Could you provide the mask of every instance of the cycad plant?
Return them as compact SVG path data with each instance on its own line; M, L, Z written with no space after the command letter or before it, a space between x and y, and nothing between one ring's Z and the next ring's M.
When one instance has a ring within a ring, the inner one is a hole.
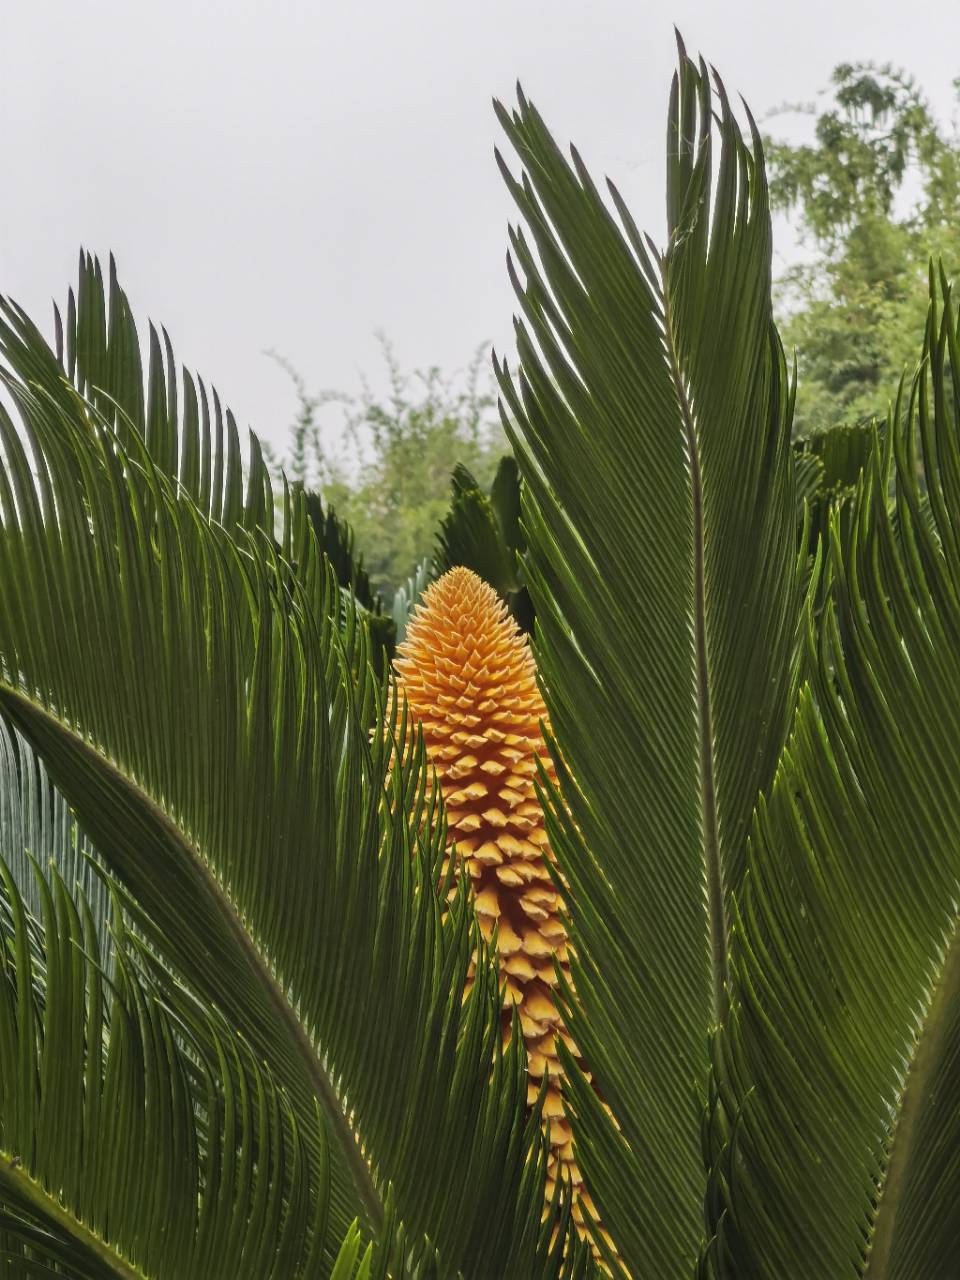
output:
M667 236L662 250L640 234L615 190L602 197L575 151L567 162L527 100L499 116L523 171L501 164L524 221L511 235L519 370L498 362L505 421L523 482L523 579L532 599L545 754L527 724L517 812L550 846L533 875L561 928L553 971L531 952L541 1024L567 1033L534 1050L508 932L473 894L462 796L445 806L427 755L428 717L374 666L368 621L325 558L302 490L274 488L254 438L244 460L234 420L151 327L143 350L121 287L86 256L52 348L14 303L3 303L0 512L0 1275L146 1278L577 1277L945 1280L960 1268L960 840L960 335L949 283L934 275L921 363L868 443L855 481L817 494L818 466L790 446L793 385L770 310L770 224L761 147L752 125L745 141L719 82L682 52L669 106ZM539 706L530 683L479 714L476 768L494 757L489 730ZM452 681L471 648L469 630L433 661ZM430 628L412 621L406 642L429 649ZM567 1167L584 1180L577 1215Z
M573 1218L582 1223L583 1204L591 1205L575 1160L571 1130L564 1115L558 1042L576 1052L552 993L561 982L570 983L570 967L562 897L551 875L552 858L535 784L541 768L556 781L540 728L547 717L529 649L494 589L462 565L451 570L427 590L399 651L396 666L405 703L420 726L428 758L440 784L447 819L448 855L442 873L449 874L451 859L470 878L480 930L486 942L495 941L503 978L502 1036L505 1048L518 1032L526 1045L528 1107L540 1102L549 1140L546 1195L551 1200L559 1180L568 1180L574 1188ZM470 991L475 977L471 966L465 991Z

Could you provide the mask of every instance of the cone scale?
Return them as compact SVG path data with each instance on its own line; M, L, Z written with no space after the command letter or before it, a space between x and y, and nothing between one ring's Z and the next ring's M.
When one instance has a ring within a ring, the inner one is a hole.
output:
M436 769L448 816L448 859L455 845L462 871L471 878L480 930L488 941L496 928L503 997L502 1028L505 1043L509 1038L513 1008L516 1004L528 1058L528 1106L534 1102L547 1077L543 1117L549 1125L548 1200L560 1175L570 1179L575 1189L574 1215L582 1221L582 1205L593 1209L574 1158L571 1127L564 1113L560 1084L562 1072L556 1049L558 1037L577 1054L554 1003L555 959L569 980L567 936L561 916L563 904L547 868L552 857L535 788L539 760L551 780L556 778L539 726L547 718L530 649L497 593L470 570L455 567L428 588L399 648L394 665L411 713L421 723L427 755Z

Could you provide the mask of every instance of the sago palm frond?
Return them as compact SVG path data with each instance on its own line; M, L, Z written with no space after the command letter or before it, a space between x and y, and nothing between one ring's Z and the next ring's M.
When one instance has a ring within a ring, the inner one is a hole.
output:
M529 634L533 627L533 612L529 595L522 578L521 558L525 548L520 520L520 486L516 460L507 455L499 463L489 495L485 494L467 468L459 465L453 472L451 505L438 530L435 563L439 574L460 566L471 569L494 588L507 603L513 616L523 631Z
M395 593L391 612L396 628L396 638L398 643L403 640L412 610L419 602L424 591L434 575L435 569L431 558L425 558L415 568L404 584L399 587Z
M383 656L392 657L396 639L396 624L391 614L386 613L382 599L371 587L369 576L363 564L363 555L356 550L354 530L335 511L329 504L325 505L320 494L309 490L304 490L305 511L322 553L330 563L341 587L345 588L362 609L373 643L372 654L378 674L384 668ZM292 508L288 507L287 524ZM294 503L292 511L298 510Z
M179 370L167 331L148 325L146 361L143 356L136 322L111 256L106 283L99 260L81 251L76 290L70 288L64 315L55 310L56 340L52 348L28 315L10 299L0 300L0 353L7 368L20 380L46 393L63 411L71 412L71 388L88 399L115 428L122 443L129 446L136 437L145 442L154 466L192 498L201 512L232 532L239 527L249 531L273 528L273 493L270 477L256 437L250 432L249 451L245 458L237 422L216 392L185 368Z
M78 886L82 891L100 937L104 936L111 908L107 888L95 868L95 852L87 839L78 829L73 815L28 742L0 719L0 846L12 877L29 910L35 915L40 911L40 900L36 872L46 873L54 865L66 884Z
M0 1249L16 1275L61 1274L93 1280L209 1280L220 1278L302 1280L323 1275L327 1176L321 1167L311 1173L290 1106L247 1049L223 1026L210 1025L213 1056L207 1060L168 1016L126 963L117 964L111 981L100 971L101 941L84 898L74 902L56 872L49 883L36 873L42 925L30 918L5 863L0 858ZM352 1226L338 1255L345 1280L370 1276L371 1252L355 1272L360 1232Z
M746 146L721 88L682 54L671 97L668 137L668 244L662 255L644 242L615 190L618 226L575 151L571 169L528 101L499 116L526 170L519 181L500 163L528 226L511 237L522 317L517 323L519 383L499 368L508 426L525 484L530 583L539 625L538 658L565 805L556 804L547 831L567 883L576 999L564 1003L570 1031L621 1128L611 1126L594 1090L566 1053L575 1148L587 1184L631 1274L674 1278L693 1268L703 1231L704 1163L701 1133L712 1033L727 1019L731 906L742 880L751 815L760 792L770 784L793 713L801 582L790 436L792 394L770 304L770 224L759 139Z
M111 256L106 281L98 258L81 251L76 289L70 289L64 315L55 309L56 339L51 347L28 315L10 299L0 297L0 355L8 375L39 390L69 415L74 391L92 403L116 432L122 444L145 441L154 468L174 482L177 491L190 496L200 512L237 539L260 530L278 536L285 562L293 567L307 590L322 595L323 584L317 556L311 554L315 543L328 555L342 585L351 584L351 592L374 633L390 651L393 643L390 626L353 550L353 532L345 522L319 506L316 495L296 496L301 487L284 484L279 502L257 437L250 431L245 451L236 419L215 390L184 366L178 366L167 331L147 325L147 354L144 360L138 328ZM268 542L246 540L246 554L267 554Z
M91 404L10 379L31 455L7 416L0 413L5 454L0 471L0 574L5 604L0 620L0 706L38 751L106 864L123 885L131 917L165 963L244 1035L285 1089L313 1159L320 1158L309 1127L319 1099L328 1133L332 1181L329 1243L336 1246L357 1213L375 1234L390 1194L412 1250L439 1249L442 1274L484 1275L535 1266L543 1176L536 1133L524 1123L525 1075L517 1053L501 1055L498 988L465 894L448 907L435 896L443 837L420 838L427 780L421 752L406 751L402 767L391 767L390 744L368 738L379 695L366 659L366 637L349 608L341 635L339 590L330 572L309 584L284 569L271 544L212 523L130 437L127 450ZM462 1008L460 995L471 955L479 948L475 994ZM300 562L320 564L314 538Z
M730 1124L730 1144L711 1210L716 1233L711 1275L819 1280L846 1274L881 1280L946 1277L956 1271L960 1208L960 803L960 441L958 320L948 286L933 295L922 370L891 416L884 449L875 437L848 521L832 521L828 551L830 587L819 632L809 629L811 680L770 793L756 813L732 942L732 1015L718 1042L717 1087ZM896 521L887 499L891 467L895 474Z

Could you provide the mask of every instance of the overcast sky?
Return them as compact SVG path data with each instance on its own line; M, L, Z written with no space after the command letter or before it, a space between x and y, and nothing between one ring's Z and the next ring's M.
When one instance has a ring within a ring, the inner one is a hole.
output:
M81 0L0 0L0 116L3 174L0 202L0 291L16 298L49 330L50 303L74 278L78 247L115 254L136 314L166 324L179 357L217 386L242 422L280 444L296 405L290 382L263 352L274 347L299 368L310 387L358 388L360 376L381 377L375 330L389 334L403 365L462 368L485 339L509 353L513 302L503 266L510 206L491 155L499 136L490 97L512 101L518 77L561 143L574 140L594 173L614 178L642 226L662 240L664 122L677 23L691 51L701 51L760 117L781 101L813 98L839 60L890 60L911 70L944 117L953 109L952 79L960 73L960 4L945 0L920 8L903 0L728 0L686 0L672 4L617 0L336 0Z

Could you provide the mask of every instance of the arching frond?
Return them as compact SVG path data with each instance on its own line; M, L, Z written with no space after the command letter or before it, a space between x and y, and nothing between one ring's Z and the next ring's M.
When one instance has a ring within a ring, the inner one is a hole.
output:
M435 567L441 573L463 566L472 570L493 587L506 603L521 629L529 634L533 626L533 611L528 592L522 580L521 553L525 550L520 527L520 486L516 460L508 455L501 459L488 496L480 488L476 480L466 467L458 465L453 472L451 504L438 529Z
M185 368L178 369L169 335L151 324L147 328L146 358L133 314L111 256L106 283L100 263L92 254L81 251L77 287L69 291L65 314L56 309L56 344L51 348L29 316L10 299L0 299L0 353L7 368L18 380L41 390L66 412L71 412L72 390L89 399L114 426L122 443L129 446L136 437L145 441L155 467L170 478L193 499L200 511L232 532L239 527L249 530L273 528L273 494L271 480L256 437L251 434L248 457L244 457L239 428L231 411L222 405L219 394Z
M792 394L770 304L770 222L759 139L745 144L721 86L681 54L668 122L668 244L662 255L645 243L614 189L615 220L575 151L568 166L530 102L499 117L525 169L520 181L502 167L527 227L511 233L514 278L523 316L515 324L520 363L518 386L499 368L508 427L525 483L530 585L539 622L536 646L564 801L555 805L550 838L568 887L577 999L568 1003L570 1030L620 1126L611 1127L594 1091L581 1076L572 1086L575 1141L586 1181L631 1273L670 1280L693 1267L702 1231L703 1162L700 1096L707 1082L710 1032L726 1018L728 912L741 879L750 818L759 793L770 782L794 709L794 650L801 596L790 432Z
M56 340L50 346L29 316L14 301L0 296L0 358L3 377L39 390L70 416L77 395L89 400L125 445L145 441L154 468L174 482L174 491L188 495L201 513L241 541L256 530L276 534L285 563L317 600L322 592L322 552L332 563L339 580L361 606L360 615L388 654L392 651L393 629L371 589L361 562L354 562L352 529L343 521L318 507L318 497L284 481L279 500L257 437L251 431L245 451L237 421L216 390L177 362L167 330L147 324L146 349L111 255L106 280L98 258L81 251L76 289L70 289L64 314L55 308ZM246 541L246 553L265 555L270 542Z
M746 877L733 936L733 1016L719 1043L717 1086L731 1129L728 1158L714 1207L716 1273L734 1278L771 1275L802 1280L861 1274L872 1280L946 1276L956 1267L960 1210L960 848L955 834L960 827L960 446L960 350L955 305L944 286L941 315L933 299L922 366L903 411L890 422L885 453L876 435L848 522L832 521L829 555L830 587L819 634L810 629L812 679L771 790L754 819ZM896 513L890 512L887 495L890 466L895 465Z
M389 1187L409 1240L440 1249L442 1274L486 1275L531 1267L537 1254L543 1169L535 1131L523 1127L525 1080L521 1057L499 1052L499 993L464 893L444 912L437 885L443 838L420 838L428 782L421 752L407 752L401 767L381 734L369 735L380 693L368 667L365 636L348 608L341 635L339 591L330 573L307 583L288 571L271 544L212 523L129 436L129 451L92 405L14 380L11 385L32 451L30 461L10 420L0 414L5 456L0 472L0 591L11 606L0 615L0 705L41 756L105 862L130 894L125 907L163 961L243 1034L286 1091L312 1160L319 1157L306 1123L320 1100L329 1136L331 1169L330 1240L338 1243L358 1212L377 1231ZM478 984L464 1005L460 995L471 954L479 945Z
M43 927L31 920L5 862L0 861L0 1240L7 1257L18 1257L21 1275L42 1264L58 1275L127 1280L209 1280L213 1276L284 1280L322 1275L325 1192L323 1169L309 1172L301 1137L288 1103L248 1049L222 1026L210 1025L214 1056L204 1058L195 1042L186 1053L183 1026L177 1027L122 961L108 983L100 970L100 940L85 899L74 902L56 872L50 883L35 873ZM355 1228L343 1256L348 1259Z
M109 897L106 887L95 869L95 851L78 828L73 815L27 740L0 719L0 846L14 881L30 911L39 913L40 901L36 878L36 868L43 872L55 864L66 885L80 886L97 928L98 936L103 937L110 910Z

